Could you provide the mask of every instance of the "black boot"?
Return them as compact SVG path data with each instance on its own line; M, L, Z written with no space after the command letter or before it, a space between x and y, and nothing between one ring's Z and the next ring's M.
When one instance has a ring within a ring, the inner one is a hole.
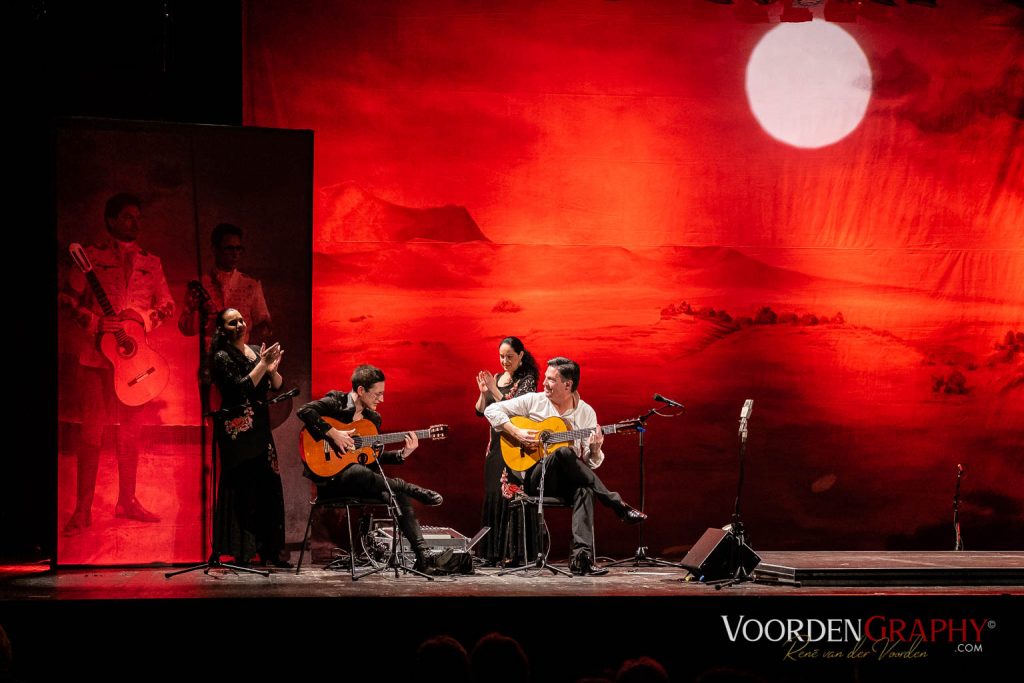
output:
M429 506L440 506L443 502L442 495L436 492L399 479L395 479L391 481L392 488L405 494L412 499Z
M440 506L443 502L443 497L437 492L413 485L409 495L416 500L428 506Z
M425 549L419 549L415 550L416 558L414 569L428 575L448 574L447 566L455 551L451 548L445 548L444 550L436 551Z

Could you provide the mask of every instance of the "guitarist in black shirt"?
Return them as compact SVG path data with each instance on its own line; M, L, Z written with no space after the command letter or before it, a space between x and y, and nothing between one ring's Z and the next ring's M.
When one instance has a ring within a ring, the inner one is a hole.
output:
M352 388L351 392L331 391L321 399L306 404L297 413L309 435L318 441L328 440L328 445L340 454L355 450L357 430L343 428L361 420L369 420L379 431L382 419L375 409L384 399L385 377L381 370L371 365L359 365L352 374ZM416 557L415 570L429 573L447 558L431 556L410 500L414 500L429 506L437 506L444 502L440 494L397 478L388 477L387 482L394 493L396 502L401 512L399 523L403 534L408 540ZM352 497L385 499L388 494L383 475L374 462L368 466L354 461L336 475L328 479L316 475L306 466L305 475L317 484L319 499ZM418 448L418 438L415 432L408 432L402 449L383 453L379 460L385 464L400 464ZM325 417L341 425L335 426L328 422Z

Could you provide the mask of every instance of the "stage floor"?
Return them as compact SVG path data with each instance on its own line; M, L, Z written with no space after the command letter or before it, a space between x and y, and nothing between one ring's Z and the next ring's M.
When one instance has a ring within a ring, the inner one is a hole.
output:
M763 552L753 580L716 590L695 580L685 568L624 565L610 568L608 575L597 577L566 577L537 569L500 576L497 568L477 568L474 574L437 577L430 581L404 573L396 580L393 572L383 572L352 582L347 569L328 569L305 562L299 575L294 570L274 569L268 577L218 568L205 575L202 570L165 578L176 567L89 568L63 568L51 573L38 566L0 567L0 600L112 600L135 599L308 597L315 598L378 597L419 597L628 596L699 596L732 593L744 595L905 595L1024 594L1024 552ZM800 585L776 582L776 573L796 578ZM553 564L565 569L565 560Z

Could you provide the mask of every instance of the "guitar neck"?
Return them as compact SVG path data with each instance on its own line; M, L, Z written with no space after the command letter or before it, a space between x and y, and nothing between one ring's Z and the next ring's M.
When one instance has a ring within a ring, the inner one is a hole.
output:
M587 437L596 430L594 428L581 428L563 432L547 434L543 439L545 443L559 443L569 441L575 441ZM601 432L606 435L618 432L619 425L614 424L601 427Z
M98 278L94 272L90 270L85 275L101 308L106 316L115 316L116 312L113 308Z
M359 448L380 444L389 444L403 442L408 432L402 432L363 436L354 436L353 439ZM426 439L430 438L430 429L418 430L414 432L418 439Z

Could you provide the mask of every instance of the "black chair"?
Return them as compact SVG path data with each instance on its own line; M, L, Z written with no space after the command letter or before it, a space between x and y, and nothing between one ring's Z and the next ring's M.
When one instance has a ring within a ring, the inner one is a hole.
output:
M357 574L355 565L356 551L352 528L352 508L372 508L376 507L388 509L388 504L379 499L369 499L350 497L323 499L315 495L310 501L310 511L295 574L300 574L303 559L310 537L313 516L316 510L323 508L345 509L346 524L348 535L348 562L352 579L354 581L369 573L378 571L377 567ZM330 567L340 560L336 559L326 566Z
M572 577L571 573L548 563L547 559L551 543L544 540L549 538L547 523L542 510L549 508L567 508L571 510L573 506L572 502L558 497L546 496L542 498L518 493L509 504L509 514L506 524L506 546L504 550L504 557L511 557L512 534L510 532L515 519L521 529L515 554L522 562L522 566L500 572L499 576L517 572L527 571L534 568L544 568L554 573ZM531 562L527 556L526 540L527 528L527 510L531 507L537 510L537 521L534 531L534 542L537 553L537 558ZM595 547L590 548L591 557L596 558Z

